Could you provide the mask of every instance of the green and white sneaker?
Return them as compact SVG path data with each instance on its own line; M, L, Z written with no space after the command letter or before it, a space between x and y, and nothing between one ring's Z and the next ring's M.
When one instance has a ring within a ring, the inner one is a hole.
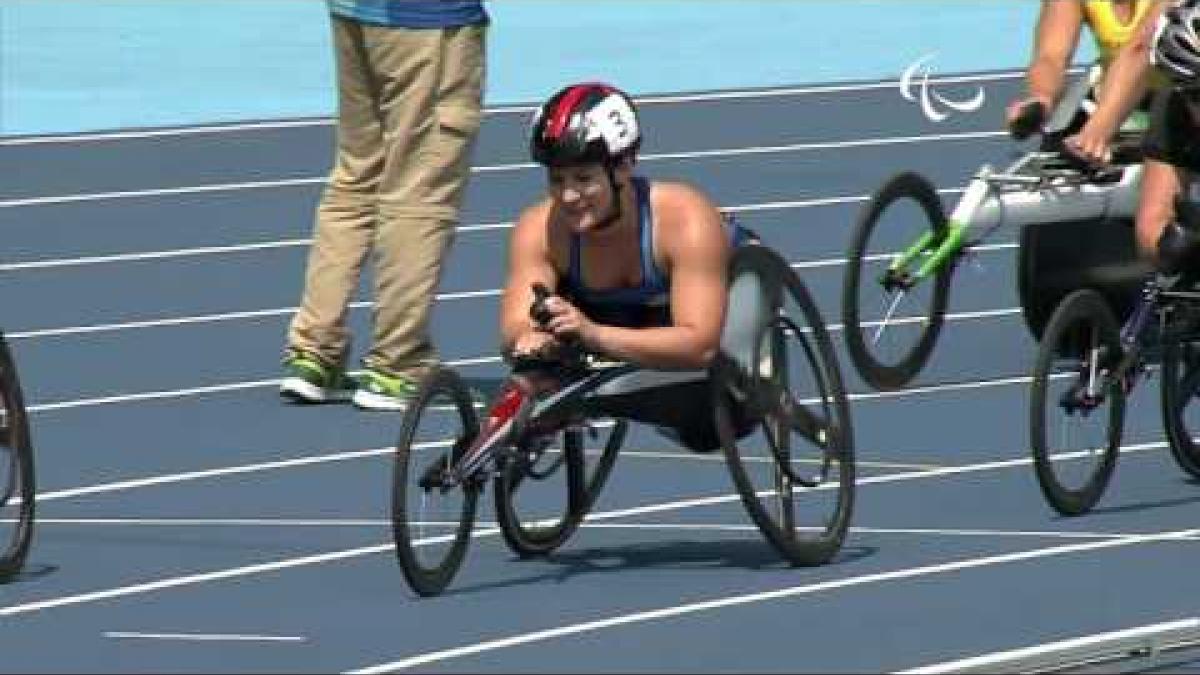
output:
M285 361L286 376L281 382L279 392L281 397L297 403L320 403L349 400L354 392L356 383L340 368L329 366L317 359L305 354L296 354Z
M397 376L385 374L373 369L366 369L358 382L358 387L353 396L352 401L355 406L364 410L393 411L404 410L417 392L417 383L407 376Z

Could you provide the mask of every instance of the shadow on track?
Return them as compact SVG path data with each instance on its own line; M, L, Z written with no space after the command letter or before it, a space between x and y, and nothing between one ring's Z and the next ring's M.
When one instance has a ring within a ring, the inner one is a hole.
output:
M768 543L753 540L695 541L691 540L634 544L623 546L589 548L565 552L557 552L543 558L529 560L560 567L558 569L528 577L500 582L478 584L449 590L443 595L453 595L537 584L547 582L562 583L578 575L599 573L628 572L650 568L686 570L691 569L707 569L786 570L790 567ZM871 546L846 546L829 563L814 570L859 560L877 554L878 548ZM513 557L508 560L520 562L521 558ZM797 572L805 569L796 567Z

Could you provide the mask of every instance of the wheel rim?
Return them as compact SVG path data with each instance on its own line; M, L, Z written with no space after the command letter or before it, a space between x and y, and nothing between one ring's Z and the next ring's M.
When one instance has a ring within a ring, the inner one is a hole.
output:
M456 571L470 535L479 486L478 479L457 482L449 469L479 432L477 418L464 386L448 371L438 371L429 378L405 414L400 438L393 497L394 524L398 558L411 585L421 594L432 594L440 591Z
M936 194L925 180L905 173L885 186L866 207L855 236L843 298L845 332L850 355L863 378L878 389L898 388L911 379L926 361L942 324L953 261L948 261L927 276L921 277L918 272L945 235L945 221Z
M542 450L535 457L531 468L528 462L510 464L497 480L497 513L506 543L517 553L523 555L539 555L548 553L565 543L583 519L605 483L614 463L628 426L625 421L591 420L591 430L572 429L542 440Z
M1043 333L1034 385L1034 445L1035 467L1043 491L1050 503L1061 513L1073 515L1089 510L1100 497L1113 470L1123 422L1124 396L1122 385L1110 376L1109 370L1120 351L1114 322L1098 296L1088 295L1065 300Z
M755 263L767 268L747 272L763 274L763 287L777 289L769 305L776 309L755 335L752 362L755 366L744 387L734 387L748 393L747 404L734 404L727 393L718 393L718 428L734 480L752 517L770 541L794 564L817 564L827 561L838 549L848 527L853 499L854 466L846 400L832 347L815 305L791 270L771 259ZM753 424L737 418L739 408L756 418Z
M0 350L0 491L0 580L9 580L22 568L32 536L34 507L33 458L28 423L18 380L7 345L1 345Z
M1164 420L1172 453L1181 468L1194 477L1200 478L1200 346L1192 343L1178 343L1165 350L1161 382L1163 401Z

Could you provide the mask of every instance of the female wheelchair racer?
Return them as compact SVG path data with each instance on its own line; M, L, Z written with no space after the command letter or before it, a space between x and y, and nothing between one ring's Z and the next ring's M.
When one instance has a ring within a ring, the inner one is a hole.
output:
M478 496L492 482L498 530L509 547L520 556L546 555L562 545L583 522L612 469L630 421L695 429L708 415L743 504L762 533L791 565L823 565L839 551L849 526L853 502L855 468L849 408L831 339L807 290L786 261L760 243L737 248L730 261L729 306L718 355L707 369L655 370L579 352L554 362L519 363L491 404L482 425L464 380L447 366L429 372L404 417L397 447L393 486L392 516L397 559L410 586L423 597L440 593L456 575L471 537L495 534L497 529L474 530ZM537 395L521 384L530 367L553 372L562 385ZM678 438L699 452L712 449L703 438L688 438L686 431ZM593 453L583 446L602 429L607 430Z

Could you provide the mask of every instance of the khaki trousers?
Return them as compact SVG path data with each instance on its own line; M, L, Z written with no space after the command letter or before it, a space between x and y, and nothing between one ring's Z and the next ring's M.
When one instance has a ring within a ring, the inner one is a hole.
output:
M373 335L363 365L392 374L412 374L438 357L429 335L429 316L445 257L450 247L470 169L469 158L481 121L485 63L485 27L470 26L445 29L409 29L371 26L331 16L336 60L338 103L335 163L317 209L301 304L288 333L288 353L306 352L331 365L344 366L351 345L346 313L369 253L373 255L374 290Z

